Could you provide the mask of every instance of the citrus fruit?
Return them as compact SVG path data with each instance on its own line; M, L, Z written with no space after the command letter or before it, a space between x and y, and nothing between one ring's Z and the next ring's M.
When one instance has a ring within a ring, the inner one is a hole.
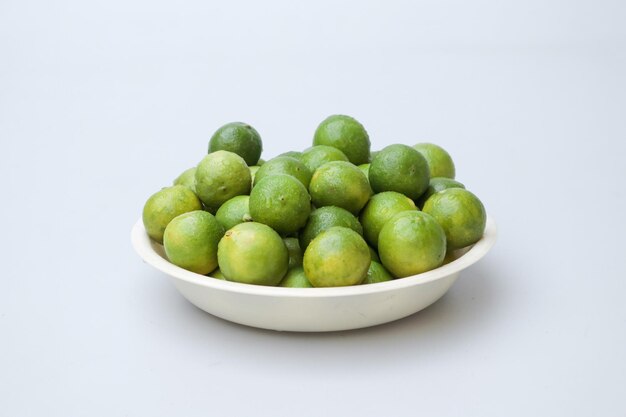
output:
M258 132L251 126L247 124L239 122L233 122L220 127L210 138L208 151L210 153L222 150L235 153L244 159L247 165L252 166L258 163L262 150L262 141Z
M288 269L289 257L288 251L283 241L276 231L264 224L253 222L237 224L225 234L218 244L218 261L221 271L228 280L243 283L261 285L276 285L281 281Z
M369 173L370 163L367 163L365 164L358 165L358 168L361 169L361 170L368 179L369 182Z
M370 246L368 246L369 248L372 261L375 261L380 263L380 258L376 250L374 249Z
M245 195L240 195L232 198L224 203L216 212L215 217L225 230L229 229L240 223L245 222L252 221L252 218L249 212L249 196Z
M164 188L152 195L145 203L142 216L144 226L149 237L161 244L163 241L163 234L170 221L179 215L188 212L202 209L202 205L195 193L185 186L181 185L177 185Z
M343 161L332 161L323 165L316 170L311 180L309 190L313 204L317 207L330 206L336 206L341 207L356 215L363 207L369 199L371 190L367 179L361 170L351 163Z
M308 188L311 178L311 171L301 162L293 157L283 156L282 156L271 159L258 169L255 175L254 184L255 185L264 178L274 175L284 174L293 176L295 178L303 184L305 188Z
M370 264L367 275L362 284L369 284L388 281L392 280L393 278L389 272L385 269L383 265L373 260Z
M209 274L207 275L210 276L210 277L222 280L226 280L225 276L223 274L219 268L218 268Z
M244 160L236 154L228 151L217 151L204 157L197 167L195 175L196 185L196 192L209 211L214 212L225 202L238 195L244 195L249 193L251 186L251 178L250 171Z
M453 179L455 178L455 166L451 157L447 151L440 146L430 143L418 143L412 147L422 154L428 163L430 175L432 177L445 177Z
M419 206L421 209L429 197L438 192L450 188L466 188L463 184L453 179L444 177L435 177L430 179L429 185L427 189L417 201L418 208Z
M333 161L348 161L348 159L344 153L338 149L331 146L322 145L318 145L309 148L303 151L300 157L300 161L305 164L312 174L318 168L325 163Z
M377 247L378 241L378 236L385 223L396 214L402 211L409 210L417 210L415 203L409 198L402 194L392 191L388 191L373 195L365 207L361 212L359 220L363 227L363 234L367 242L374 247Z
M404 277L424 272L440 266L446 253L446 236L444 231L434 218L428 214L414 210L400 212L392 217L383 227L379 235L378 250L383 266L396 277Z
M375 193L379 193L385 191L395 191L404 194L415 201L428 187L430 178L428 164L422 155L416 150L409 146L398 144L386 146L372 160L370 164L369 175L369 181L372 188Z
M165 252L170 262L182 268L201 274L207 274L217 268L217 246L224 233L223 228L212 214L202 210L198 210L179 215L168 224L165 230L163 239Z
M249 168L251 176L251 183L253 186L255 178L257 172L260 167L259 165L255 165L253 166L249 166Z
M371 151L370 153L369 160L367 161L371 162L371 161L375 156L376 155L380 152L378 151Z
M308 219L304 227L299 234L300 247L305 250L311 241L320 233L332 227L337 226L347 227L362 235L363 231L362 227L357 218L350 212L342 208L334 206L326 206L313 210L310 214Z
M260 180L251 191L249 202L250 213L254 221L268 225L280 233L286 234L295 232L305 224L310 212L310 197L302 183L290 175L279 174L266 177Z
M351 163L358 165L368 162L370 151L370 142L368 134L362 125L355 119L349 116L343 115L332 115L321 122L314 133L313 145L326 145L334 147L343 152Z
M306 249L304 254L303 265L306 276L311 284L315 287L329 287L353 285L360 284L365 278L371 261L369 249L362 237L352 229L344 227L331 227L314 238Z
M433 195L428 199L424 205L423 211L433 216L438 223L442 226L445 232L449 249L458 249L475 243L482 237L486 223L486 214L485 209L481 201L471 192L461 188L449 188Z
M300 266L302 266L303 257L303 253L300 247L298 239L294 237L287 237L283 239L284 243L288 250L289 254L289 269Z
M303 288L309 288L313 287L305 275L304 270L302 266L298 266L289 270L279 285L280 287Z
M186 186L195 193L195 175L196 167L193 167L186 170L182 173L174 180L173 185L182 185Z
M276 156L279 157L286 156L294 158L299 160L302 154L302 152L298 151L287 151Z

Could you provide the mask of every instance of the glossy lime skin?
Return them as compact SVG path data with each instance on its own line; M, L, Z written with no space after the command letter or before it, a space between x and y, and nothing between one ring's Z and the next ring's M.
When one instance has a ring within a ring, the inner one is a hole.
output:
M294 233L304 226L310 213L310 196L302 183L292 176L282 174L265 177L256 184L250 195L249 205L250 213L254 221L265 224L282 234Z
M369 159L370 149L370 143L369 136L362 124L352 117L344 115L332 115L320 123L315 132L313 141L313 145L325 145L335 147L344 153L350 162L356 165L367 163Z
M455 166L451 157L447 151L438 145L430 143L419 143L413 146L413 148L419 151L425 158L428 164L431 178L434 177L446 177L451 179L455 179Z
M220 127L210 138L208 151L210 153L221 150L233 152L242 157L249 166L257 165L262 151L262 141L258 132L250 125L240 122L233 122Z
M245 195L240 195L232 198L224 203L216 212L215 217L225 230L229 229L240 223L252 221L252 218L249 211L249 196Z
M323 145L318 145L309 148L303 151L300 157L300 161L305 164L310 171L312 173L323 164L333 161L344 161L348 162L348 159L344 153L335 147Z
M186 186L195 193L195 175L196 167L193 167L186 170L182 173L174 180L173 185L182 185Z
M385 191L395 191L401 193L414 200L418 199L426 190L429 184L430 177L428 164L422 155L412 147L400 144L395 144L386 147L377 153L370 163L369 174L369 181L372 188L375 193L379 193Z
M279 285L280 287L301 288L311 288L313 287L305 275L304 270L302 266L298 266L289 270Z
M288 270L289 258L288 250L279 234L268 226L260 223L252 222L240 223L225 233L218 246L218 261L221 272L229 281L251 284L275 286L280 282Z
M379 254L383 265L390 273L399 278L417 274L436 268L442 264L446 251L446 239L445 232L433 217L428 214L418 211L404 211L397 214L388 221L380 232L378 246Z
M283 240L288 250L289 254L289 269L302 266L303 258L303 252L300 247L298 239L294 237L284 237Z
M417 210L415 203L409 198L402 194L392 191L387 191L372 196L365 207L360 214L360 221L363 227L364 236L367 242L373 247L377 247L379 234L384 224L396 214L402 211L409 210Z
M284 156L279 156L268 161L256 171L254 182L254 186L263 179L270 176L283 174L292 176L297 179L303 184L305 188L308 188L312 175L309 169L300 161L292 157Z
M483 235L486 223L486 211L481 201L471 192L461 188L450 188L435 194L428 199L424 206L423 211L433 216L442 227L445 232L449 249L452 250L465 247L472 244L476 243Z
M305 250L311 241L320 233L332 227L337 226L347 227L355 231L361 235L363 234L363 229L357 218L350 212L342 208L334 206L326 206L313 210L310 214L308 219L304 227L299 234L300 247Z
M215 213L220 206L230 199L238 195L244 195L249 194L251 186L251 176L249 168L241 157L234 153L226 151L217 151L210 154L206 155L197 167L195 175L196 185L196 192L209 211Z
M429 185L427 189L417 201L416 203L418 207L422 208L427 200L434 194L449 188L466 188L463 184L453 179L448 178L444 177L435 177L430 179Z
M170 262L184 269L204 275L216 269L218 265L217 256L217 250L218 244L224 233L224 229L217 221L213 215L205 211L199 210L182 214L173 219L166 228L164 234L164 246L165 252Z
M149 237L159 243L163 243L163 234L170 221L179 215L188 212L202 209L202 204L196 195L188 187L181 185L177 185L170 187L166 187L152 195L145 203L142 216L144 226Z
M393 279L393 276L385 269L383 265L378 262L373 260L371 263L367 273L367 275L362 284L370 284L389 281Z
M313 204L317 207L330 206L334 206L341 207L356 215L363 207L369 199L371 190L367 179L361 170L351 163L342 161L333 161L323 165L316 170L311 180L309 190Z
M341 227L333 227L321 233L311 241L304 254L303 266L307 278L314 287L330 287L354 285L360 284L365 278L371 261L369 249L362 237L352 229Z

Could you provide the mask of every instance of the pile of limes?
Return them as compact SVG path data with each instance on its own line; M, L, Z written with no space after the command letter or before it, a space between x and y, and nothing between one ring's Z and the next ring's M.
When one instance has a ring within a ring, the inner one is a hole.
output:
M455 180L455 166L449 154L442 147L429 143L420 143L413 146L394 144L371 153L369 136L361 123L349 116L333 115L322 121L314 133L313 146L301 152L289 151L265 162L261 159L262 143L259 133L252 126L242 123L230 123L218 129L210 139L208 153L197 166L187 170L174 180L174 185L160 190L149 198L143 209L143 222L149 237L163 245L169 261L188 270L215 278L250 284L292 287L328 287L376 283L417 274L439 267L451 251L474 244L483 236L486 220L485 208L478 198Z

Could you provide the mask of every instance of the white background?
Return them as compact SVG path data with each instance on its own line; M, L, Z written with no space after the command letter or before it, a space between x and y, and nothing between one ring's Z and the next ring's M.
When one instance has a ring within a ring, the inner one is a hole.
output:
M307 2L30 1L1 0L0 8L0 173L2 180L0 246L0 416L418 416L626 416L626 219L626 117L626 7L624 1L397 1ZM375 150L392 143L436 142L449 150L457 163L457 178L480 197L499 225L499 241L490 255L464 273L449 293L435 305L407 319L370 329L330 334L284 334L243 327L212 317L187 303L164 276L141 262L130 246L129 232L147 197L203 158L211 133L224 123L240 119L255 126L264 138L264 157L309 146L317 123L334 112L353 115L367 127Z

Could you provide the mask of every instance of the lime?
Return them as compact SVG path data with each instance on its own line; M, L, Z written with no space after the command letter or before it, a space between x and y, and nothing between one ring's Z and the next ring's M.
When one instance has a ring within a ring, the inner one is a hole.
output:
M385 269L383 265L376 261L372 261L368 270L367 275L362 284L369 284L388 281L392 280L393 278L389 272Z
M195 175L196 167L193 167L186 170L182 173L174 180L173 185L182 185L186 186L195 193Z
M413 148L420 152L427 162L429 167L430 177L445 177L453 179L455 178L455 166L451 157L447 151L439 146L431 143L420 143L413 146Z
M376 250L374 249L370 246L368 246L369 248L372 261L379 262L380 264L380 258Z
M209 274L207 275L210 276L210 277L222 280L226 280L225 276L223 274L219 268L218 268Z
M188 212L202 209L201 203L197 196L188 187L181 185L175 185L175 186L164 188L151 196L144 205L142 218L145 229L150 238L160 243L163 243L163 234L170 221L179 215Z
M280 174L265 177L258 182L252 190L249 201L250 214L255 221L268 225L280 233L286 234L295 232L305 224L310 212L310 197L305 187L294 176ZM264 167L270 163L269 161Z
M257 163L256 166L260 166L259 167L265 164L266 161L262 158L260 158Z
M363 207L369 199L371 190L367 179L361 170L351 163L343 161L333 161L323 165L316 170L311 180L309 190L313 203L316 207L331 206L336 206L341 207L356 215Z
M254 222L248 222L239 224L230 229L219 242L218 249L218 260L221 271L227 280L250 284L265 285L276 285L281 281L288 269L289 257L288 251L282 239L273 229L266 225Z
M358 165L358 168L361 169L361 170L368 179L369 182L369 173L370 163L367 163L365 164Z
M260 167L259 165L249 166L251 176L252 184L254 184L255 177L257 172Z
M379 234L385 223L396 214L402 211L411 210L417 210L414 202L403 194L392 191L388 191L373 195L361 213L359 218L363 228L364 236L367 242L374 247L377 247Z
M290 175L299 180L303 184L305 188L308 188L311 178L311 171L301 162L294 158L286 156L280 156L272 159L266 162L263 166L259 168L255 175L254 184L255 186L263 179L269 176L283 174Z
M335 226L340 226L347 227L362 235L363 231L362 227L357 218L350 212L342 208L334 206L325 206L312 211L304 227L299 234L300 247L304 250L315 237L323 231Z
M417 151L409 146L399 144L395 144L386 147L377 154L370 163L369 176L370 185L375 193L379 193L385 191L394 191L399 192L416 201L429 185L429 178L428 164L422 155Z
M294 158L299 160L302 155L302 152L298 151L287 151L276 156L276 157L280 157L285 156Z
M224 203L216 212L215 217L225 230L227 230L242 222L252 221L252 218L249 212L249 196L245 195L240 195L232 198Z
M445 232L449 249L458 249L476 243L483 235L486 223L486 214L485 209L481 201L471 192L461 188L449 188L433 195L427 200L424 206L423 211L433 216L438 223L442 226Z
M225 202L238 195L244 195L249 193L251 186L251 178L250 171L244 160L236 154L228 151L217 151L204 157L197 167L195 175L196 185L196 192L209 211L214 212Z
M165 252L170 262L180 267L203 275L217 269L217 246L224 233L223 228L212 214L202 210L198 210L179 215L168 224L165 230L163 239Z
M429 185L427 189L417 201L418 207L422 208L429 197L438 192L450 188L466 188L463 184L457 181L450 178L442 177L435 177L430 179Z
M318 168L325 163L333 161L348 161L348 159L344 153L338 149L331 146L322 145L318 145L309 148L302 152L300 159L307 167L310 171L312 173Z
M262 141L258 132L251 126L247 124L239 122L233 122L220 127L213 135L210 139L208 152L212 153L220 150L233 152L242 157L249 166L257 165L262 151Z
M280 287L303 288L309 288L313 287L305 275L304 270L302 266L298 266L289 270L279 285Z
M397 277L404 277L424 272L440 266L446 253L446 236L444 231L434 218L428 214L419 211L411 210L398 213L387 222L382 229L379 236L378 248L380 257L385 268Z
M288 250L289 254L289 270L295 267L302 266L303 257L303 253L300 247L298 239L294 237L287 237L283 239L284 243Z
M371 162L371 160L380 152L378 151L371 151L370 154L368 161Z
M332 146L342 151L353 164L358 165L368 162L370 151L370 142L368 134L362 125L355 119L349 116L343 115L332 115L320 123L315 132L313 141L313 145L325 145Z
M344 286L360 284L365 278L371 261L369 249L362 237L354 230L344 227L331 227L314 238L306 249L304 254L303 265L306 276L314 287L327 287Z

